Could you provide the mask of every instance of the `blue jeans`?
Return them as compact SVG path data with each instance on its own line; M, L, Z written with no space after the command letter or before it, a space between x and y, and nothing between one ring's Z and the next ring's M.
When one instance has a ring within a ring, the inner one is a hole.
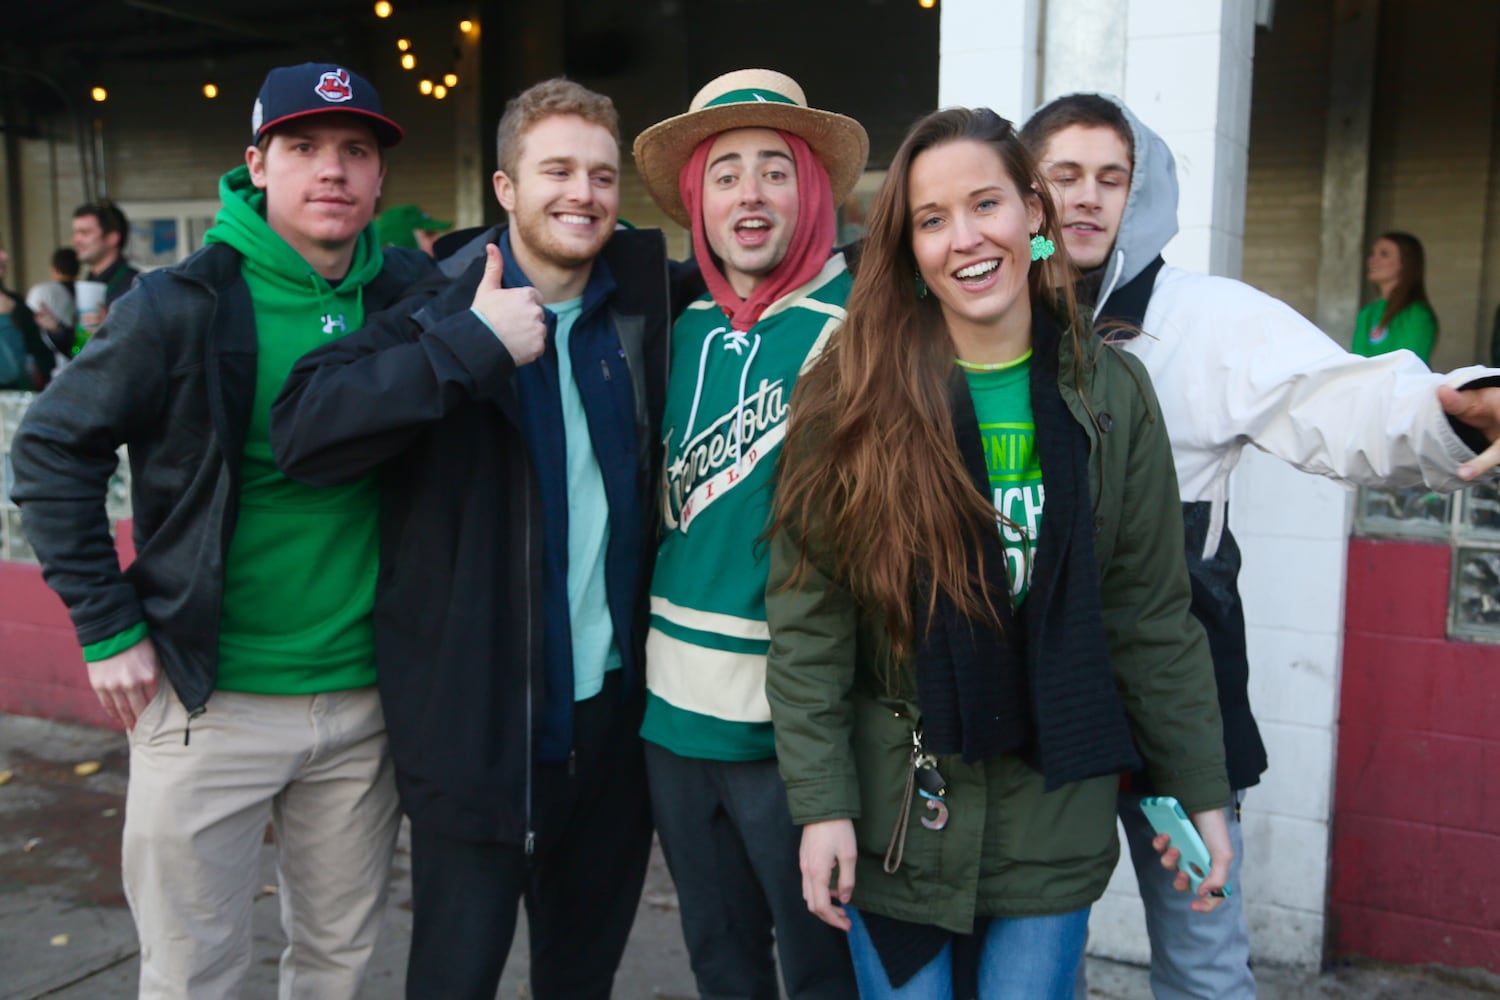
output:
M1090 907L1063 915L991 919L984 937L979 966L979 1000L1072 1000L1076 973L1082 960ZM952 1000L952 945L950 944L899 989L893 989L857 910L845 906L852 923L849 939L861 1000Z

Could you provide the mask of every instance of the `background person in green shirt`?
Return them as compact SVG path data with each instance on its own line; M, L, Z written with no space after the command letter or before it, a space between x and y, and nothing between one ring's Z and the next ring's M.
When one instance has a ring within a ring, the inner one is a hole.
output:
M1408 349L1428 364L1438 336L1438 323L1425 289L1425 253L1419 240L1408 232L1391 231L1383 234L1374 243L1366 263L1368 279L1378 291L1380 297L1359 311L1351 352L1362 356L1371 357L1402 349Z
M46 579L69 607L92 685L107 713L130 732L130 770L121 869L141 945L140 997L238 996L251 958L251 904L260 885L259 856L268 820L274 826L286 948L281 960L281 997L351 998L357 995L382 918L399 812L375 678L372 617L378 561L379 491L371 480L319 491L286 480L272 458L268 430L271 401L300 354L361 327L365 313L390 305L433 266L416 251L379 251L371 221L384 176L383 150L403 137L368 83L342 66L312 63L271 70L255 104L245 162L220 180L222 207L202 249L179 265L145 275L111 307L103 326L26 415L13 445L14 493ZM105 519L103 496L121 444L130 450L136 560L122 572Z
M400 204L386 209L375 221L377 233L382 246L394 246L420 250L430 256L434 256L433 246L440 234L452 228L452 221L437 219L416 204Z

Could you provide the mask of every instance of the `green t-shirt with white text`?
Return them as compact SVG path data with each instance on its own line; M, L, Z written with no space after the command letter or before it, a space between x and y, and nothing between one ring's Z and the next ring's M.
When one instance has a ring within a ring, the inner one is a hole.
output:
M1022 358L1002 369L985 371L965 371L978 422L994 506L1008 523L1001 523L1013 604L1018 607L1027 596L1045 498L1041 466L1035 447L1035 428L1030 398L1029 381L1032 354L1029 350Z

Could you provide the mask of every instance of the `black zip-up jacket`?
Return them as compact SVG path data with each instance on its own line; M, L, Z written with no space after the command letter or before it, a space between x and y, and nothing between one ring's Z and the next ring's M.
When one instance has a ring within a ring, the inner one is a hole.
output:
M256 388L257 338L249 289L241 275L241 254L224 244L202 248L178 266L141 275L133 289L112 306L101 330L28 409L10 449L16 480L12 495L21 507L23 527L41 563L45 580L67 604L81 645L103 641L143 621L148 624L163 672L190 714L199 713L215 688L224 563L239 507L239 468ZM129 447L136 559L122 572L106 518L104 499L121 444ZM363 289L366 313L388 307L435 269L423 254L387 248L382 272Z
M377 674L403 807L415 822L448 838L529 845L532 765L544 707L543 509L536 468L528 452L512 360L498 339L469 309L484 268L483 246L501 236L497 228L464 249L470 261L450 286L415 297L367 323L364 329L307 355L298 363L273 408L271 438L278 462L289 476L312 485L334 484L378 472L382 488L381 563L375 610ZM642 554L633 581L612 580L610 604L621 584L634 588L629 661L642 662L657 511L660 434L671 310L664 237L652 231L617 231L601 254L617 286L606 305L633 393ZM638 676L625 696L640 696Z

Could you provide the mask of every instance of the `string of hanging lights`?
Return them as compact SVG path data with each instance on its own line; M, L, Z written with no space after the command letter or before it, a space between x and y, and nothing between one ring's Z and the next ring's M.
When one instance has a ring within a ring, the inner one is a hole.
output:
M459 85L459 76L451 70L435 76L424 75L419 78L418 89L421 94L439 100L445 99L451 91ZM396 48L400 54L399 62L404 70L415 71L419 63L412 40L403 36L396 39ZM478 22L468 17L458 22L458 32L466 39L472 40L479 28ZM395 7L387 0L380 0L374 6L374 13L379 19L390 19L395 13Z
M435 78L423 76L419 81L418 86L420 94L442 100L459 85L459 76L450 70ZM403 36L396 39L396 48L400 54L399 62L404 70L411 71L417 69L418 61L412 40ZM375 17L385 20L392 18L396 12L391 0L379 0L372 6ZM478 21L466 18L459 21L457 27L461 36L472 41L479 29ZM89 96L93 102L102 104L108 100L109 95L106 87L95 85L90 88ZM204 99L213 100L219 96L219 86L214 81L205 81L200 88Z

